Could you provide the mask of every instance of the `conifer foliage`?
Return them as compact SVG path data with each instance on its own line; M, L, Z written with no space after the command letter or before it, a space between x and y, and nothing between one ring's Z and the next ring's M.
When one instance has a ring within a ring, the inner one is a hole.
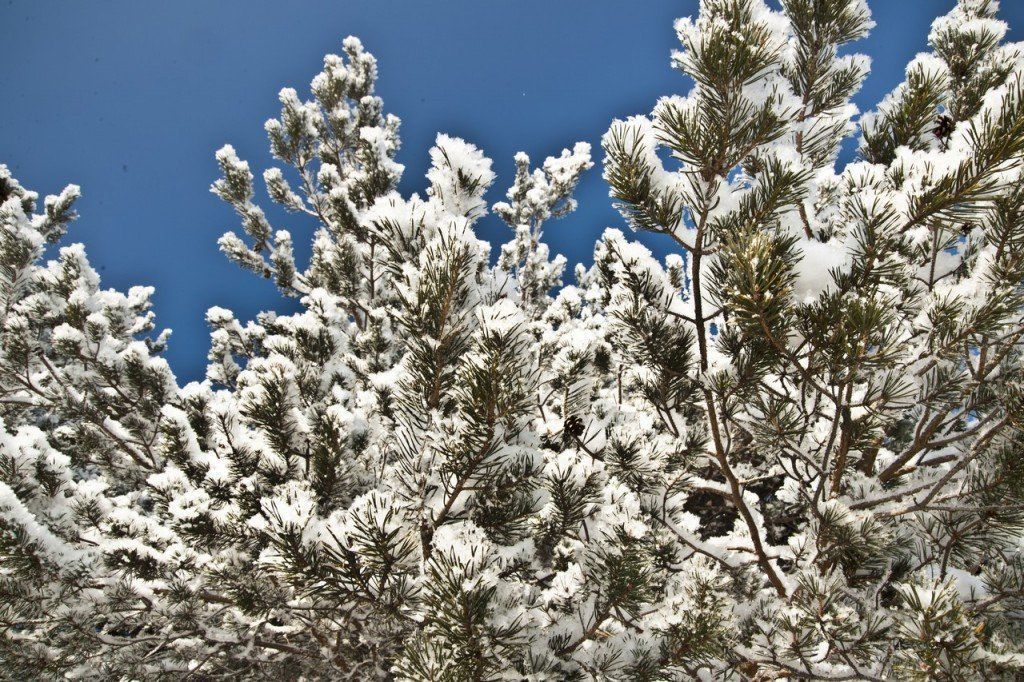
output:
M299 301L299 311L243 321L217 307L206 315L212 331L206 380L181 387L161 356L168 335L155 335L148 288L105 292L79 245L48 251L74 219L75 186L42 202L0 168L0 660L13 677L473 680L1011 680L1024 673L1024 375L1024 47L1007 43L995 0L964 0L931 27L929 50L907 66L906 81L864 116L850 102L869 71L869 60L848 50L873 27L865 0L702 0L697 18L678 20L675 65L691 82L688 94L660 99L650 114L613 122L602 143L609 192L630 229L668 235L677 251L660 260L620 230L608 229L595 245L593 264L564 285L565 260L542 243L543 228L573 212L575 185L593 164L585 142L534 165L519 153L505 201L489 207L512 231L495 255L475 234L497 174L479 148L438 134L422 194L400 195L399 124L374 93L377 61L352 37L311 82L310 100L282 89L280 116L265 125L277 166L262 173L269 200L314 226L309 262L296 262L291 232L275 228L257 200L254 173L230 145L215 154L222 173L211 190L234 210L242 226L218 242L227 257ZM840 150L859 133L856 161L840 167Z

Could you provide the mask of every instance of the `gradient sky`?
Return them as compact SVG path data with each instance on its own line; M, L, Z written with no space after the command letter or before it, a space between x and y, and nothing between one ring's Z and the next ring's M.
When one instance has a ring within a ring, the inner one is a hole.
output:
M488 198L499 201L514 173L512 154L523 149L537 162L580 139L597 146L611 119L649 111L659 96L686 92L684 77L669 68L669 52L676 47L672 19L695 13L697 0L332 0L285 2L278 0L1 0L0 21L0 158L26 186L47 195L72 182L83 186L80 217L66 240L83 242L105 285L123 289L135 284L154 285L158 326L173 328L168 358L181 381L202 378L208 342L203 313L213 304L229 308L245 321L264 309L289 310L272 285L228 263L215 246L218 235L239 227L230 209L207 191L217 172L213 151L230 141L258 175L271 163L261 124L278 113L277 91L292 85L303 97L326 52L340 52L343 36L357 34L380 61L379 92L388 111L402 118L403 192L423 191L430 144L439 130L468 139L494 159L498 180ZM873 56L873 72L856 101L866 111L900 81L906 62L923 49L931 19L951 8L953 0L872 0L877 29L854 49ZM596 166L580 185L578 212L548 228L545 239L571 262L589 261L593 241L606 226L622 227ZM302 218L273 211L262 201L275 227L291 229L300 255L312 229ZM1002 17L1011 24L1010 39L1024 39L1024 1L1004 0ZM481 224L481 234L496 244L509 236L502 224L491 216Z

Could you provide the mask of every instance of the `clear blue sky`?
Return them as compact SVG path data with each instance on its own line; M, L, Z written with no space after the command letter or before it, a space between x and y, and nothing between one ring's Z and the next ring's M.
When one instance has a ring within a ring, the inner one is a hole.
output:
M687 82L669 67L669 52L676 47L671 21L696 12L697 0L341 0L297 2L274 0L0 0L0 158L24 184L46 195L73 181L83 187L79 218L67 240L83 242L105 285L123 289L135 284L155 285L158 326L174 329L168 356L181 381L202 377L208 344L203 312L213 304L233 309L244 321L263 309L288 309L272 285L236 268L216 250L216 238L237 224L231 211L207 191L216 174L214 150L230 141L257 173L271 163L261 124L278 111L276 93L287 84L303 94L326 52L339 52L343 36L357 34L380 61L379 89L387 110L403 119L404 192L423 191L428 149L438 130L467 138L493 158L499 178L489 198L499 200L513 174L512 154L521 148L537 161L580 139L597 145L612 118L648 112L660 95L686 92ZM873 0L876 31L855 47L873 57L875 68L857 102L865 110L901 80L904 64L924 47L930 21L953 5L952 0ZM572 262L589 261L593 240L607 226L621 226L596 166L580 186L580 210L548 230L547 241ZM297 246L306 244L311 227L298 218L267 211L276 227L291 228ZM1022 39L1024 1L1004 0L1002 16L1011 24L1011 39ZM480 228L486 238L499 243L508 235L493 217Z

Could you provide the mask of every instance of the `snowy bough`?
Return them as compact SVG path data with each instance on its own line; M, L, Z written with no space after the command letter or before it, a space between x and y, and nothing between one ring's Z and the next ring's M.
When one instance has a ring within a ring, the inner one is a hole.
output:
M629 228L666 234L678 248L662 261L614 228L595 245L594 264L563 286L565 260L549 254L542 231L574 209L573 189L592 164L584 142L536 166L521 153L507 200L491 207L513 234L496 254L473 234L496 176L487 157L465 141L438 135L422 195L399 195L398 122L375 95L376 61L351 37L312 82L309 102L285 88L281 116L265 125L279 167L262 173L270 200L316 224L310 262L296 264L291 233L274 229L255 199L254 174L229 145L216 154L223 174L212 190L238 213L242 230L220 239L225 255L300 301L300 312L243 322L221 308L207 313L212 332L207 380L180 388L160 355L167 336L154 334L148 289L103 292L79 245L43 260L73 218L74 186L42 202L0 169L0 657L13 677L479 680L1012 680L1024 671L1024 437L1024 181L1024 47L1006 44L995 1L964 0L932 26L929 45L877 111L860 116L850 101L868 72L868 58L846 51L873 26L863 0L784 0L776 11L759 0L702 0L699 16L676 23L681 46L672 63L691 80L688 95L661 99L650 114L614 122L603 140L605 180ZM837 168L840 148L859 134L856 162Z

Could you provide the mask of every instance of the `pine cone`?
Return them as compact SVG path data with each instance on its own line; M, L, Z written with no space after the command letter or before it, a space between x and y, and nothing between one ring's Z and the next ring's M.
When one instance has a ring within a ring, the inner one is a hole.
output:
M942 140L948 139L951 135L955 126L953 119L949 116L943 114L938 117L936 124L932 131L936 137Z
M582 419L576 415L572 415L565 420L563 428L565 432L575 439L581 438L584 432L584 424Z

